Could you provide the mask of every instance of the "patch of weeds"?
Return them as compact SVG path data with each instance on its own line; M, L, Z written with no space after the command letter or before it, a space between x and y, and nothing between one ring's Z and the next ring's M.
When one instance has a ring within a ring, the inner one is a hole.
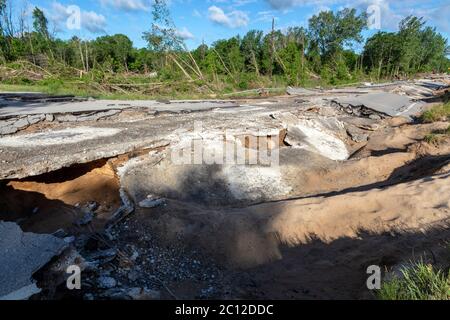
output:
M429 123L439 121L445 121L450 120L450 102L446 102L448 103L442 105L436 106L424 112L421 117L422 122Z
M430 144L438 144L440 139L440 135L435 133L430 133L425 136L424 141Z
M433 132L428 134L424 137L424 141L430 144L438 145L448 137L450 137L450 126L446 128L447 129L433 131Z
M49 78L51 79L46 79L39 82L39 85L45 87L45 92L49 94L59 94L64 85L64 83L61 79L57 79Z
M378 293L378 298L384 300L450 300L450 274L444 272L440 270L435 270L432 265L420 261L415 263L409 267L404 267L401 271L402 277L395 277L392 279L383 283L381 288Z

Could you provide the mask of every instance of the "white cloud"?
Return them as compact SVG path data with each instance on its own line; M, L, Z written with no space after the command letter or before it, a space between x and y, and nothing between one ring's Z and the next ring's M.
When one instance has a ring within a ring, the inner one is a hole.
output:
M438 31L442 31L445 32L450 33L450 4L446 4L440 7L419 9L415 9L412 13L422 17L432 25L436 27Z
M185 27L184 27L181 29L176 30L175 35L183 39L184 40L193 39L196 37Z
M274 19L276 20L280 19L276 16L276 12L271 10L267 11L263 11L257 12L256 18L252 21L253 23L260 22L271 22L273 18Z
M80 10L81 15L80 19L81 27L93 33L104 33L106 28L106 19L104 16L93 11L86 11ZM70 16L69 6L65 6L58 2L53 2L51 8L49 15L49 19L53 22L57 30L58 31L62 31L65 26L67 20Z
M315 5L321 2L325 2L326 0L325 1L315 0L310 1L306 0L266 0L273 8L279 10L283 10L299 5L306 5L308 4Z
M100 0L103 6L111 6L117 9L119 9L127 11L149 11L150 9L150 1L148 0Z
M450 5L442 2L430 7L429 2L424 0L405 0L401 1L395 0L265 0L273 9L283 11L296 7L306 6L314 8L329 8L337 5L339 10L345 7L357 8L361 11L365 12L369 6L374 5L379 7L381 16L381 29L397 30L399 22L405 17L412 14L426 19L430 25L436 26L441 31L450 32L449 21L448 17L450 9Z
M216 23L227 27L234 28L244 27L247 26L250 20L246 12L236 10L226 13L225 14L224 10L216 6L212 6L208 8L208 18L212 21Z
M105 32L106 24L106 20L104 16L95 12L91 11L82 11L81 22L82 27L93 33L101 33Z

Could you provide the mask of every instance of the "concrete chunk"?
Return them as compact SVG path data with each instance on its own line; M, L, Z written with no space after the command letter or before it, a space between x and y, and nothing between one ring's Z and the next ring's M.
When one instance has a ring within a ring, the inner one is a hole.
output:
M68 245L63 240L51 235L45 234L24 233L16 223L0 221L0 300L10 299L26 299L39 291L32 279L33 274L44 266L55 256L60 254Z
M299 87L287 87L286 92L289 95L316 95L317 93L317 92L303 88Z
M416 102L406 96L385 92L380 93L376 93L354 96L338 98L333 101L345 108L350 107L364 107L378 113L392 117L397 116L401 116L410 117L420 112L423 106L423 102Z

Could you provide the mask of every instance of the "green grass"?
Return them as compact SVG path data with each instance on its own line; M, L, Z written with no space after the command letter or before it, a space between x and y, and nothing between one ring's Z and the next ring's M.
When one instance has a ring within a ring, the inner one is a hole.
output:
M395 277L392 279L383 283L381 288L378 294L378 298L384 300L450 300L450 274L444 272L439 270L435 270L431 265L424 263L422 261L414 263L411 267L406 267L401 270L402 276L400 277Z
M424 112L421 117L422 122L429 123L435 122L438 121L449 121L450 119L450 102L448 102L442 105L436 106Z
M213 98L222 99L245 98L253 98L259 96L257 92L248 90L263 88L271 88L276 90L269 91L269 96L283 94L288 84L286 77L279 75L274 75L273 77L263 76L256 77L253 73L236 74L232 76L226 75L217 76L214 80L210 79L202 80L188 81L181 75L168 79L162 74L157 78L150 78L144 75L136 74L112 74L95 70L85 75L81 78L70 75L70 72L63 72L55 67L51 75L45 75L44 79L36 80L19 77L6 80L0 83L0 91L8 91L15 92L19 91L38 92L54 95L65 95L70 94L82 97L90 97L104 99L136 100L155 99L209 99ZM319 86L328 88L337 87L358 83L365 80L361 77L355 75L345 80L341 80L330 83L324 80L306 78L296 85L307 88L313 88ZM10 64L7 68L14 69L21 67Z
M440 135L436 133L430 133L425 136L424 141L430 144L438 144L440 140Z
M440 130L436 130L428 134L424 137L424 141L430 144L438 145L442 142L446 140L446 138L450 137L450 124L446 129Z

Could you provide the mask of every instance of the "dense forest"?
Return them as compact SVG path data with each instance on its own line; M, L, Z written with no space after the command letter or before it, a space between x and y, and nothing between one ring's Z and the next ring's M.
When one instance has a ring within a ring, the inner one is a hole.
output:
M40 8L33 8L31 27L22 13L13 12L7 0L0 0L0 69L0 79L3 83L20 84L53 79L78 79L98 82L127 82L122 78L118 81L118 75L128 75L128 82L191 82L207 90L220 92L281 85L334 85L359 81L364 79L375 80L411 77L418 73L433 72L448 72L450 61L447 57L450 53L447 41L436 29L431 27L420 17L410 16L401 21L397 32L378 32L366 40L360 53L352 49L354 43L364 44L363 32L367 26L365 13L359 13L354 9L344 9L338 12L323 11L311 17L308 22L308 28L292 27L286 30L277 30L275 24L270 32L252 30L244 35L216 41L209 46L204 44L193 50L189 50L178 35L165 0L155 0L149 21L149 31L142 35L148 43L148 48L135 48L131 40L123 34L101 36L89 41L74 37L69 40L62 40L49 31L49 20ZM34 71L39 77L28 76ZM28 72L13 72L23 68ZM118 90L126 91L123 86Z

